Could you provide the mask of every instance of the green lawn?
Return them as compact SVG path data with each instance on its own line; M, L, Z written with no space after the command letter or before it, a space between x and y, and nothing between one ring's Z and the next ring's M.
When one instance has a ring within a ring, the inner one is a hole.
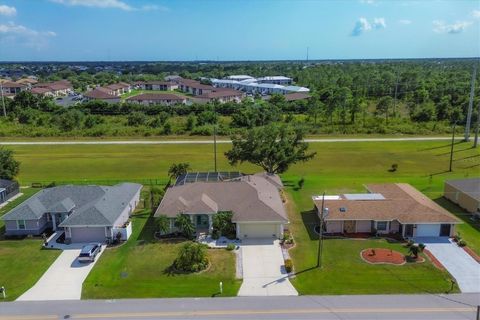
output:
M60 254L62 251L56 250L41 249L43 241L38 239L25 239L23 240L0 240L0 286L5 286L7 293L7 301L11 301L17 298L36 283L37 281Z
M160 243L152 240L153 230L148 213L134 215L133 220L134 231L127 243L120 247L113 249L108 249L102 256L84 283L83 287L82 298L86 299L99 298L105 299L118 298L186 297L208 297L219 294L219 282L223 281L223 296L235 296L241 284L240 280L235 280L235 257L233 253L225 250L213 249L207 250L211 264L208 270L198 274L178 275L170 274L167 270L176 257L181 243Z

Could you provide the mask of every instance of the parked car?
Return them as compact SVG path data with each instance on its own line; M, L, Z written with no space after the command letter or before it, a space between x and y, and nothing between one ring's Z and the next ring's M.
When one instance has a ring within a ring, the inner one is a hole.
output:
M98 253L100 253L101 249L101 243L96 243L92 244L89 244L84 246L81 251L79 255L78 260L80 262L91 262L95 261L95 259Z

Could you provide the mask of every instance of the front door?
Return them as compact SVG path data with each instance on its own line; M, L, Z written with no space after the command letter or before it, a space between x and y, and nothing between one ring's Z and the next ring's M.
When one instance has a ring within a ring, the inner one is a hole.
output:
M344 223L344 232L347 233L355 233L356 231L356 221L352 220L345 220Z
M408 224L406 225L405 226L405 237L413 237L413 224Z
M451 225L449 224L442 224L441 227L440 232L440 236L443 237L449 237L450 235L451 229Z

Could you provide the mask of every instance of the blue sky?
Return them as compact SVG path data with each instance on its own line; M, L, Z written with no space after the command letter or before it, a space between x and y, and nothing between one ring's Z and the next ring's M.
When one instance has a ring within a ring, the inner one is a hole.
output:
M305 59L307 46L311 59L415 58L436 57L480 57L480 0L462 1L359 0L343 1L263 0L225 0L221 1L192 0L0 0L0 60L196 60L252 60Z

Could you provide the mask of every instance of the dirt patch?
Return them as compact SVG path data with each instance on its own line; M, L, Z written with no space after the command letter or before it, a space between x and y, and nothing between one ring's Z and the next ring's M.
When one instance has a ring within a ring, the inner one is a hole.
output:
M426 255L435 267L441 270L446 270L445 268L440 262L428 249L424 249L423 253Z
M406 263L405 256L401 253L390 249L380 248L369 248L361 251L361 255L362 259L368 263L373 264L385 264L402 265Z
M468 253L471 257L479 263L480 263L480 256L469 247L465 246L461 248Z

